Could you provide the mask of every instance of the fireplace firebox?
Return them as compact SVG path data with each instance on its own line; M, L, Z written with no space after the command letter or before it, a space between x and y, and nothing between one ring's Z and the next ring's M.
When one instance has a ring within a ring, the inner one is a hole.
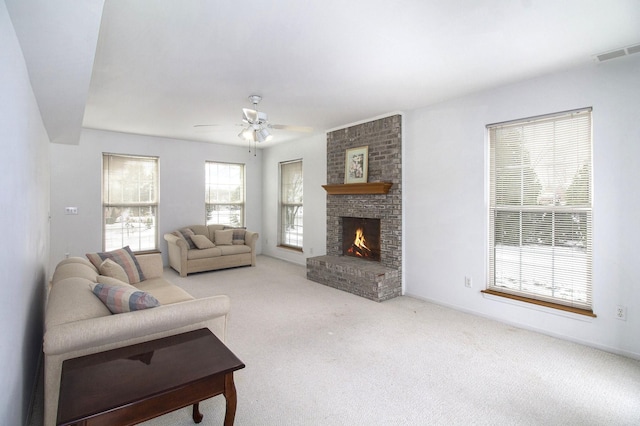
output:
M342 217L342 251L344 256L351 256L379 262L381 258L380 239L380 219L368 218Z

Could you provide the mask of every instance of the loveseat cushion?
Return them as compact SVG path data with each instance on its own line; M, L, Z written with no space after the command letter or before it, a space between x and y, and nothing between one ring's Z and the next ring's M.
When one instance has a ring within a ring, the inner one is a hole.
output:
M187 255L187 260L202 259L210 258L214 257L218 257L222 255L221 246L215 246L217 247L200 250L188 250Z
M233 237L233 230L216 230L214 231L215 237L215 243L217 246L228 245L232 245Z
M107 307L114 314L129 312L161 306L157 299L150 294L140 290L132 286L114 285L95 283L91 286L93 292Z
M221 246L217 247L221 250L223 256L228 255L240 254L245 253L251 253L251 249L249 246L245 245L233 245L229 246Z
M97 253L86 253L87 257L95 267L99 269L103 261L109 258L122 267L127 274L129 283L134 284L144 280L145 277L137 261L135 256L128 245L126 247L107 252Z

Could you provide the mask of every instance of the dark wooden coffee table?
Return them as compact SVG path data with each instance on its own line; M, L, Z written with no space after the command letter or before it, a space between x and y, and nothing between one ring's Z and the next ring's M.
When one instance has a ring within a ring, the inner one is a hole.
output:
M193 421L198 424L203 418L198 407L200 401L222 394L226 397L225 425L233 425L237 401L233 372L246 367L208 328L117 349L63 361L57 420L57 425L133 425L193 404Z

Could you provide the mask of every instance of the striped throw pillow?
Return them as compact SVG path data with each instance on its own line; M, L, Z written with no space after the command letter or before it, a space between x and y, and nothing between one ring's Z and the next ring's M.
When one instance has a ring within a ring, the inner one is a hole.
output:
M87 253L86 256L99 271L103 260L110 259L122 267L127 275L129 284L134 284L145 280L145 277L141 269L141 268L129 246L124 247L124 248L102 253Z

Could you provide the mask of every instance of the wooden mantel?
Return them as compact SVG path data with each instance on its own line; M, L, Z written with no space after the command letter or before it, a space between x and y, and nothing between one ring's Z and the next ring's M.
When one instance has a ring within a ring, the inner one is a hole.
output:
M393 184L390 182L372 182L370 183L362 183L340 184L333 184L321 185L329 195L365 194L387 194Z

